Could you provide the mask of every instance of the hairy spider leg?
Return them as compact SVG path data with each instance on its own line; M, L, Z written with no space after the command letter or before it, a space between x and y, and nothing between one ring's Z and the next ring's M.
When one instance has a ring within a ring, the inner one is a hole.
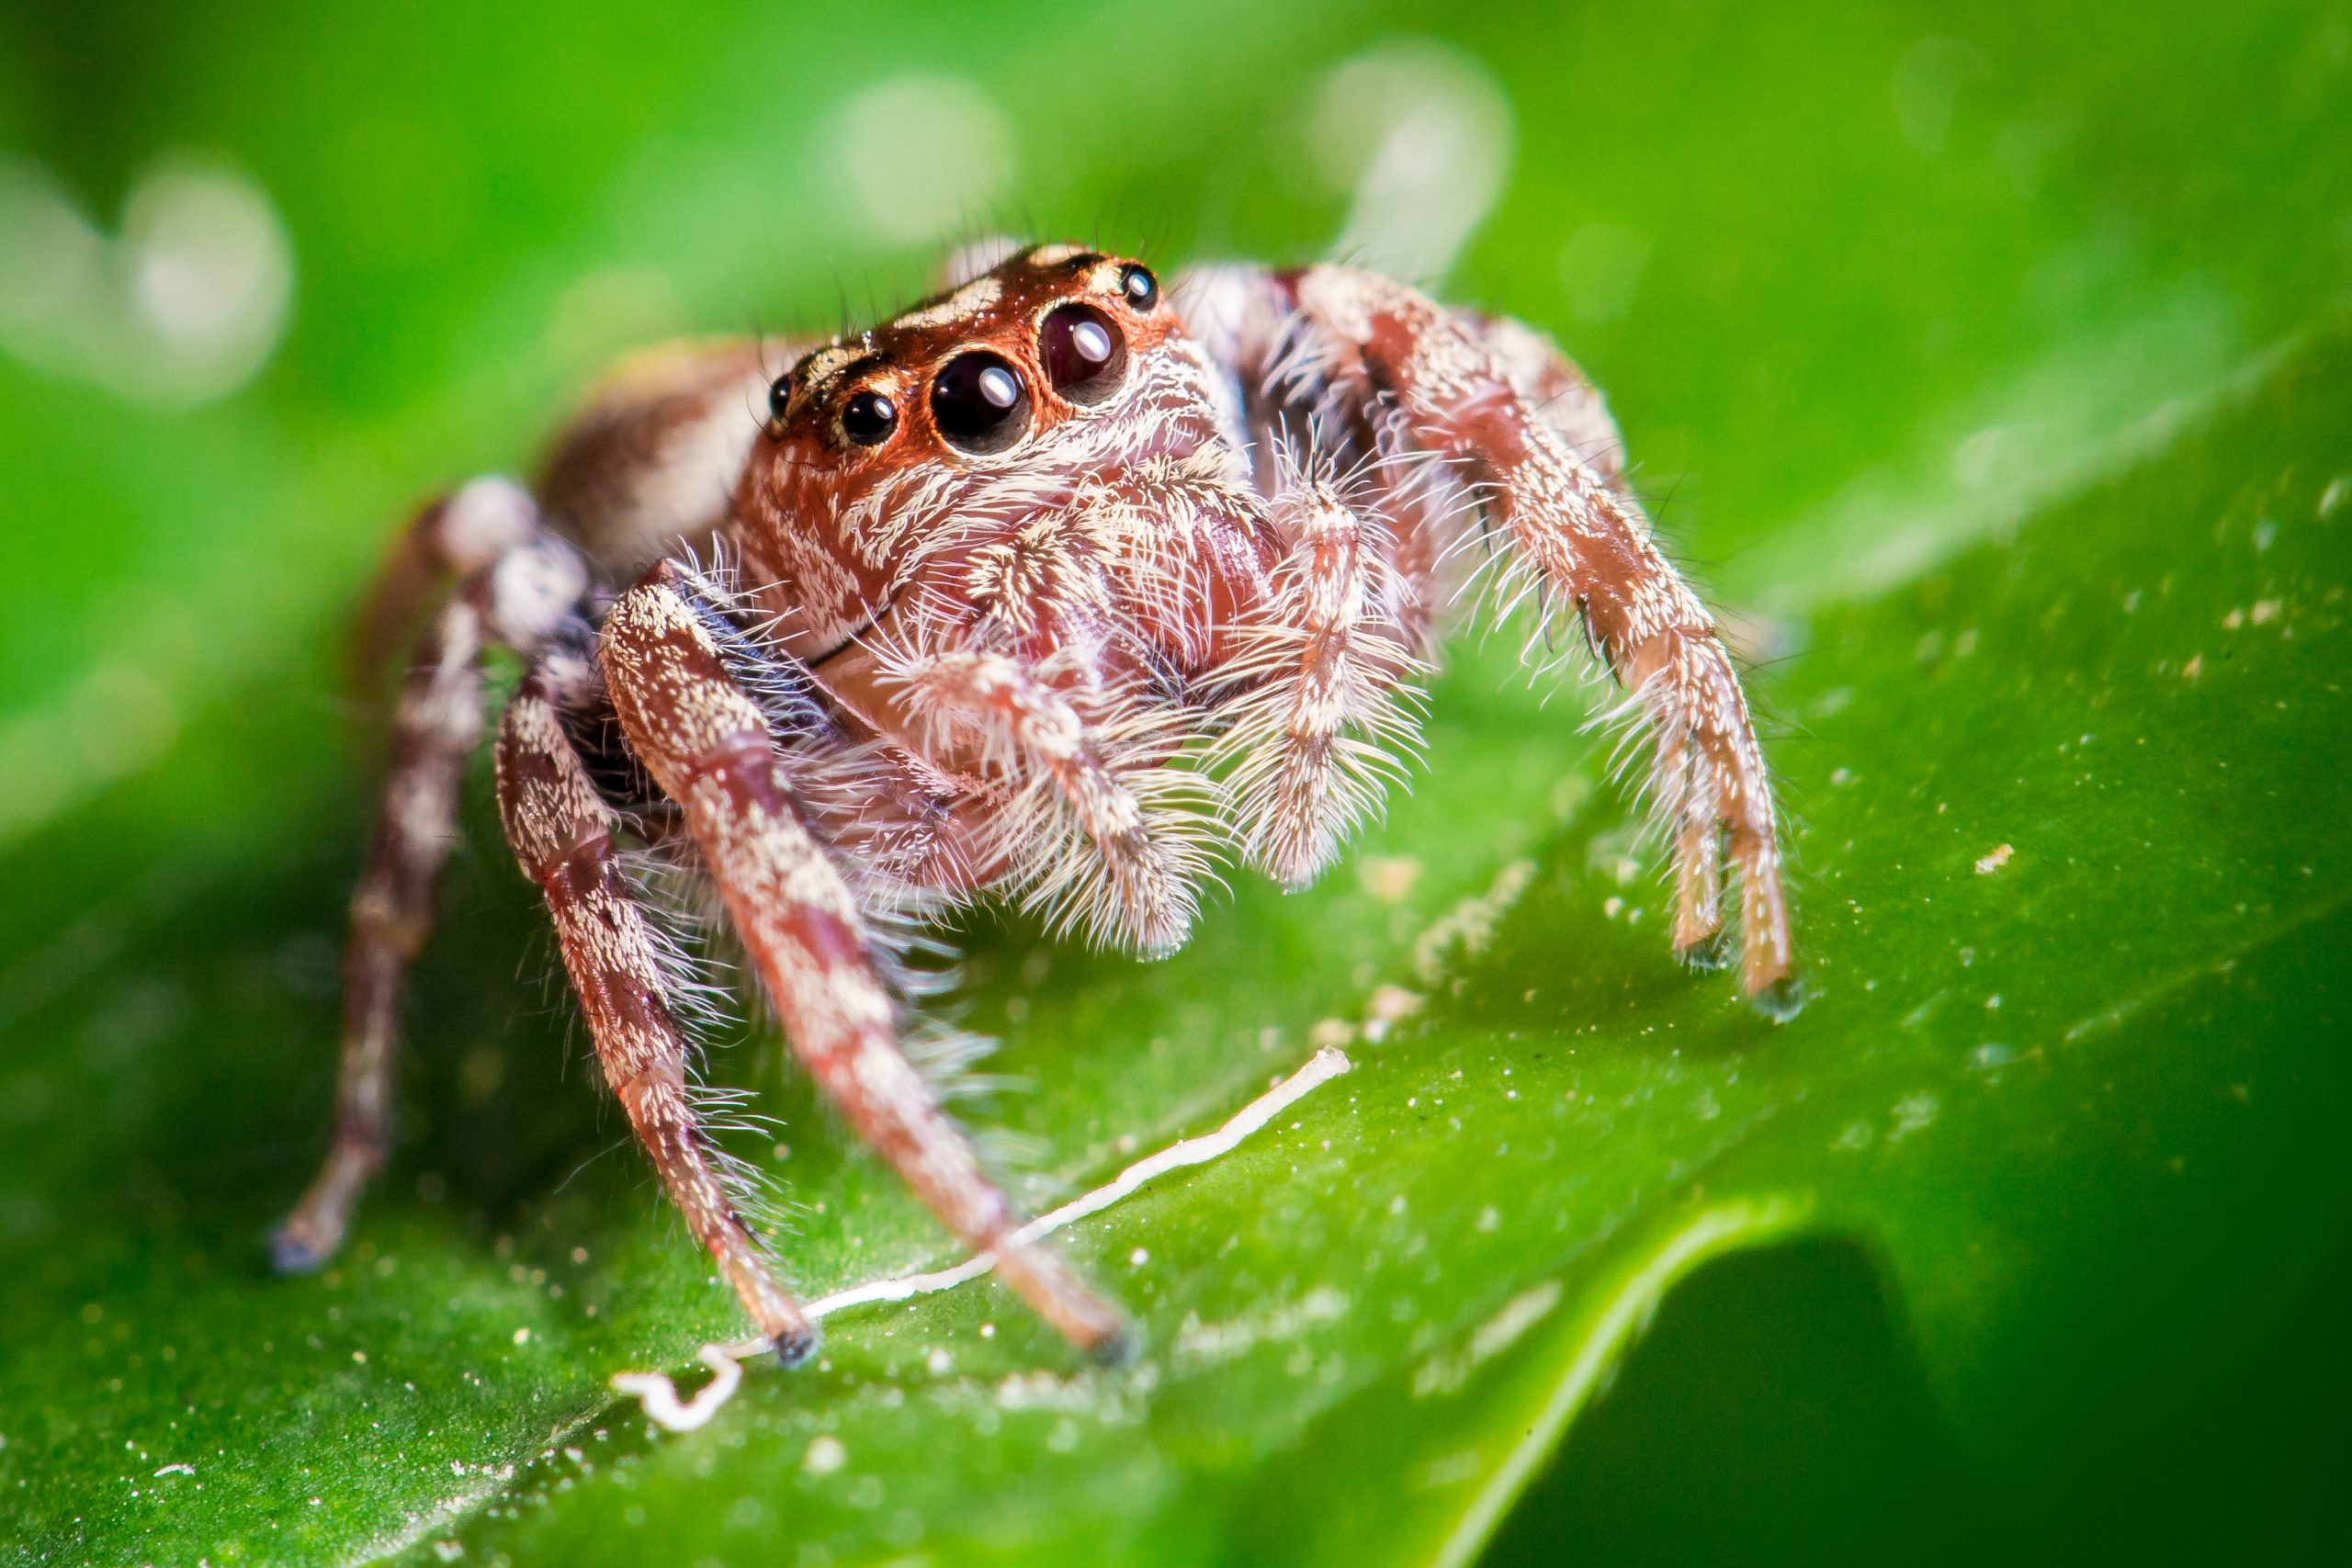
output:
M1221 710L1230 725L1217 750L1234 763L1229 778L1247 860L1289 889L1306 886L1336 858L1348 835L1376 813L1385 793L1420 742L1415 714L1402 698L1423 668L1409 648L1414 591L1394 568L1394 542L1379 516L1351 505L1329 479L1283 471L1269 513L1287 552L1272 570L1265 602L1224 637L1225 657L1210 679L1225 696Z
M1302 445L1359 465L1393 491L1387 506L1398 524L1394 561L1420 604L1408 607L1408 626L1430 612L1452 543L1476 543L1480 513L1509 539L1542 597L1576 605L1591 643L1647 718L1657 746L1648 801L1668 823L1676 874L1675 948L1689 958L1707 954L1721 926L1721 856L1725 839L1741 876L1743 987L1773 1002L1792 970L1789 922L1769 779L1735 667L1708 612L1654 544L1646 518L1622 482L1623 448L1597 391L1547 344L1518 322L1448 310L1405 286L1353 269L1326 265L1283 273L1238 265L1204 269L1179 287L1203 344L1228 371L1238 424L1265 451Z
M537 504L523 488L501 475L481 477L425 503L399 533L379 566L356 622L348 668L356 691L370 701L380 696L388 662L403 651L411 652L413 664L425 611L453 583L491 566L501 555L544 532Z
M389 1145L390 1093L407 971L431 931L435 883L456 837L458 799L466 764L484 728L481 657L495 643L533 657L558 627L577 617L589 583L586 569L571 547L541 529L529 497L507 480L488 479L473 482L421 513L394 555L397 595L412 595L419 561L461 580L420 638L394 715L389 765L366 867L352 903L345 968L339 1077L333 1144L319 1176L271 1238L277 1268L292 1273L319 1268L341 1246L357 1194L382 1166Z
M973 1149L899 1046L895 1003L879 976L871 938L849 888L797 807L763 710L729 672L708 618L718 615L708 593L679 565L663 561L616 603L604 626L603 654L612 697L630 745L668 796L677 802L797 1055L868 1145L888 1160L953 1234L972 1248L995 1254L999 1274L1073 1345L1100 1356L1120 1354L1125 1336L1120 1317L1048 1251L1016 1235L1022 1217L984 1173Z
M1648 521L1630 497L1578 454L1529 395L1523 344L1517 365L1498 357L1485 331L1403 285L1351 269L1318 265L1284 276L1325 378L1361 406L1384 406L1397 416L1374 427L1440 456L1461 475L1548 593L1577 607L1589 640L1643 711L1657 741L1650 802L1669 826L1676 873L1675 949L1688 957L1703 954L1719 928L1723 844L1741 876L1741 982L1748 994L1774 1001L1793 964L1771 787L1736 671L1710 614L1654 543Z
M1149 956L1180 947L1194 917L1203 859L1199 839L1185 813L1160 809L1148 795L1152 769L1118 766L1093 702L1057 691L1031 666L1001 653L960 649L905 658L890 671L936 743L976 750L989 775L1001 786L996 827L978 833L987 860L1007 865L1012 882L1053 919L1084 923L1100 937ZM1039 829L1045 820L1057 818L1087 843L1089 852L1064 853L1059 835ZM1148 709L1114 698L1136 719L1149 720Z
M620 820L598 791L567 732L563 712L602 702L601 691L565 692L561 667L549 660L531 669L502 716L495 753L500 807L509 844L526 874L541 888L605 1078L694 1235L707 1248L783 1364L797 1365L817 1347L820 1333L792 1294L777 1281L703 1149L688 1088L688 1044L675 1019L662 943L623 873L613 838ZM592 669L584 657L568 663L582 676ZM582 644L594 638L583 624Z
M1060 930L1076 930L1099 945L1158 957L1181 946L1197 912L1200 888L1228 836L1219 788L1180 758L1202 723L1195 677L1211 660L1218 627L1237 618L1261 618L1268 565L1277 547L1257 496L1232 482L1222 457L1189 455L1107 477L1091 475L1040 507L984 502L946 517L899 570L913 585L893 594L891 615L820 674L834 693L891 716L910 749L956 776L959 829L976 875Z

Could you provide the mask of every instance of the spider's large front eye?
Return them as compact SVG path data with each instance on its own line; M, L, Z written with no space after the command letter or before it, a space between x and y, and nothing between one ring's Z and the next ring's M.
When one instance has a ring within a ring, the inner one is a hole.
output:
M1047 378L1059 394L1075 404L1092 404L1114 393L1125 375L1127 355L1123 335L1106 314L1089 304L1072 303L1058 307L1047 315L1040 332L1040 355Z
M1028 392L1017 370L1000 355L976 350L951 360L934 378L929 398L933 417L944 438L959 449L975 454L1001 452L1018 441L1027 427L1031 405Z
M842 407L842 430L851 440L861 446L875 446L888 438L898 424L899 412L892 400L885 394L872 389L864 389L854 394Z
M779 423L783 423L793 389L793 380L790 373L775 378L769 389L770 420Z

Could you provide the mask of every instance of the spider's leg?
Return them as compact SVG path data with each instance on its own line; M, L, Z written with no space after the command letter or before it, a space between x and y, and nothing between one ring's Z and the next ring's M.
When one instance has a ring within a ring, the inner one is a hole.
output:
M463 580L491 566L504 553L540 535L539 513L528 493L506 478L486 475L429 502L402 528L379 569L360 615L351 652L355 686L371 699L379 692L386 663L417 639L424 608L456 580Z
M1598 389L1546 339L1524 324L1510 318L1457 310L1451 313L1465 333L1481 342L1521 400L1561 438L1572 453L1634 505L1623 475L1626 456L1623 439Z
M528 673L502 716L496 750L499 800L508 840L519 863L543 891L566 965L606 1079L693 1234L707 1249L782 1362L793 1366L814 1349L819 1333L792 1295L775 1279L701 1145L687 1087L688 1047L668 999L671 986L658 937L623 874L613 840L619 821L593 782L562 722L564 667L543 661ZM584 675L589 666L582 660L570 668Z
M1028 514L1018 529L946 562L931 592L902 596L900 626L868 649L884 704L910 723L916 750L982 784L963 812L981 874L1057 928L1078 930L1102 946L1159 957L1184 942L1214 852L1229 836L1216 783L1180 756L1197 731L1204 670L1218 661L1221 627L1261 619L1277 543L1261 499L1217 466L1144 465L1110 488L1090 487L1066 505Z
M760 973L794 1049L843 1114L967 1247L995 1254L997 1271L1067 1338L1091 1352L1114 1354L1124 1339L1120 1318L1047 1250L1018 1237L1019 1214L984 1173L968 1140L942 1110L898 1043L896 1007L878 972L871 934L845 881L812 833L794 798L763 709L729 671L706 597L683 569L664 562L617 601L605 622L602 649L614 703L632 748L666 794L679 804L748 954Z
M444 560L471 570L421 637L394 716L389 770L363 875L353 899L345 965L339 1079L334 1142L321 1173L272 1238L273 1258L281 1271L316 1269L340 1247L357 1194L383 1163L389 1143L391 1081L407 970L429 933L435 882L455 837L458 790L483 723L481 656L488 646L503 642L531 657L562 625L578 622L588 570L570 546L537 529L527 498L502 481L479 481L428 513L418 527L443 539Z
M1182 797L1192 778L1157 766L1154 710L1116 693L1104 705L1063 692L1025 661L993 651L957 649L904 659L893 670L912 711L943 753L969 749L1007 792L983 852L1009 871L1031 905L1068 919L1110 945L1157 956L1182 945L1195 912L1210 824ZM1152 759L1142 766L1125 764L1119 754L1137 750Z
M1541 400L1585 386L1564 364L1550 375L1530 358L1532 335L1450 311L1405 286L1344 267L1315 266L1295 274L1219 278L1226 295L1243 302L1224 353L1260 377L1261 395L1349 417L1386 453L1426 452L1465 486L1548 599L1575 605L1593 647L1633 694L1657 739L1652 801L1671 830L1677 887L1674 945L1686 955L1704 953L1721 926L1721 857L1726 846L1741 878L1742 985L1752 996L1778 988L1792 971L1790 929L1770 785L1736 668L1709 613L1655 545L1647 519L1614 478L1614 447L1580 457L1574 432L1602 432L1602 411L1546 411ZM1287 301L1290 313L1276 319L1269 302Z
M1327 479L1285 472L1270 510L1289 551L1273 571L1270 594L1258 615L1226 632L1225 657L1210 676L1229 725L1218 750L1236 761L1230 778L1247 859L1288 887L1304 886L1328 865L1351 830L1377 811L1385 784L1419 741L1414 714L1397 699L1420 667L1410 649L1409 622L1417 611L1412 586L1392 569L1393 545L1378 516L1351 508Z

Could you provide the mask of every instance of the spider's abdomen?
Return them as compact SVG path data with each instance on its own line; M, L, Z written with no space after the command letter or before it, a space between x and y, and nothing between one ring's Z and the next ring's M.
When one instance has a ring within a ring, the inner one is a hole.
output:
M537 489L549 523L579 545L608 581L628 582L681 545L702 547L727 524L734 488L760 428L753 411L767 390L762 347L746 340L664 344L625 360L595 386L548 450Z

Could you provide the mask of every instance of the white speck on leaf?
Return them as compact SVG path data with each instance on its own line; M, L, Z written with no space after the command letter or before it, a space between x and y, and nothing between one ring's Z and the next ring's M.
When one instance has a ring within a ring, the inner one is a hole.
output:
M1421 934L1414 944L1413 962L1415 972L1425 984L1434 985L1444 977L1452 959L1475 957L1489 944L1498 921L1515 905L1532 881L1536 868L1532 861L1516 860L1501 868L1486 894L1463 900Z
M1563 1292L1558 1280L1545 1280L1510 1299L1492 1316L1474 1329L1466 1347L1456 1354L1434 1359L1419 1368L1412 1382L1412 1393L1417 1399L1457 1391L1476 1367L1507 1348L1557 1306Z
M1940 1110L1939 1100L1933 1093L1922 1091L1905 1097L1893 1107L1893 1123L1887 1134L1888 1141L1894 1142L1925 1129L1933 1123Z

